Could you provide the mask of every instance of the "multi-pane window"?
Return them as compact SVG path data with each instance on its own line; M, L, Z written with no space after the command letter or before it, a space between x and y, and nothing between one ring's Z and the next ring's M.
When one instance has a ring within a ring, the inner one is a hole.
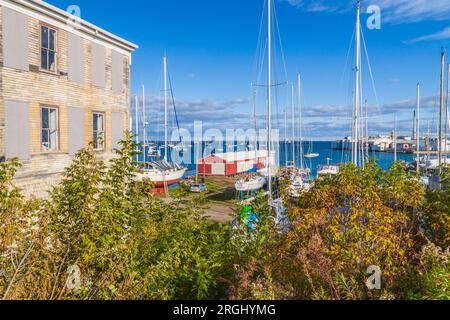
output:
M105 115L102 113L93 113L93 146L95 150L104 150L105 144Z
M58 115L58 109L50 107L41 107L41 129L42 127L41 139L42 151L57 151L59 147L58 140L59 133L58 132L58 122L59 124Z
M41 69L53 72L56 72L57 48L57 31L46 25L42 25L41 28Z

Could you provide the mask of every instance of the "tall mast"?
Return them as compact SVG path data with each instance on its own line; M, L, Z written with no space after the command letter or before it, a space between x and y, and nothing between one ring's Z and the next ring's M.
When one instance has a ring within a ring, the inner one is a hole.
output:
M420 173L420 83L418 83L417 86L417 111L416 118L417 116L416 131L416 141L417 165L417 172Z
M444 124L443 120L444 114L444 91L445 69L445 52L444 48L442 48L441 57L441 71L440 92L440 110L439 129L439 133L438 137L439 141L438 144L439 148L438 153L439 160L438 161L440 167L442 164L443 148L442 144L443 140L443 136Z
M138 152L139 134L139 126L138 107L139 109L138 95L136 95L135 98L135 125L136 143L136 149ZM139 155L136 156L139 158ZM138 161L140 160L138 159L137 159Z
M365 100L365 154L366 160L364 161L368 162L369 160L369 128L368 109L368 102L369 101Z
M292 163L294 167L296 166L296 162L295 141L295 105L294 100L295 90L294 83L292 83L291 98L291 107L292 123L291 121L292 127Z
M300 146L299 151L300 149L300 156L299 154L300 160L300 168L302 169L304 168L303 157L303 147L302 128L302 109L301 90L301 76L299 72L298 74L298 96L299 116L299 142Z
M444 161L445 165L447 163L447 159L448 147L447 148L448 142L448 133L449 117L448 119L449 113L448 115L449 109L449 104L450 84L450 64L448 64L447 67L447 86L445 114L445 121L444 148L444 155L445 153Z
M446 49L442 48L441 57L441 99L440 103L439 124L439 145L438 143L439 148L438 152L439 156L439 168L442 164L442 153L443 149L442 147L442 143L444 128L444 91L445 69L445 50Z
M394 161L397 162L398 158L397 140L398 139L397 132L397 113L395 113L394 128Z
M360 51L361 43L360 38L361 34L360 25L360 0L358 0L357 3L356 29L356 53L355 58L356 56L355 79L355 91L354 114L354 123L353 128L354 132L353 134L354 138L353 145L353 164L357 166L358 164L358 160L359 146L358 148L359 140L359 119L360 97L360 63L361 57Z
M284 113L284 150L285 148L284 156L285 164L287 168L288 162L288 131L287 133L288 127L287 112L285 108Z
M164 160L168 161L168 85L167 80L168 82L167 71L167 58L166 55L163 59L164 73L164 112L164 136L165 140L164 141L165 151Z
M254 141L255 157L255 161L258 162L258 149L259 151L258 143L257 120L256 101L256 89L253 93L253 114L254 128L255 134ZM252 87L253 89L253 85L252 83Z
M144 168L146 167L147 153L147 149L146 151L147 145L147 136L146 119L145 94L145 87L146 86L142 85L142 110L143 114L142 118L143 124L143 160Z
M268 176L268 180L269 202L273 201L272 200L272 184L271 159L271 153L272 127L271 123L272 101L272 36L271 32L272 16L272 0L268 0L268 111L267 109L268 115L268 151L267 158Z

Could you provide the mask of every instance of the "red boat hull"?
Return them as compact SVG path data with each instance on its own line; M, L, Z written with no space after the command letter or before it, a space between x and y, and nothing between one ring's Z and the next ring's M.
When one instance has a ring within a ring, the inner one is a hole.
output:
M165 183L163 182L158 182L153 186L156 186L148 191L152 194L164 194L165 192ZM175 180L167 181L167 187L177 184L181 181L181 179L177 179Z
M167 186L172 186L170 185L178 184L181 180L182 179L178 179L169 181L166 182ZM159 182L155 183L156 188L163 188L165 187L165 183L161 181L162 182Z

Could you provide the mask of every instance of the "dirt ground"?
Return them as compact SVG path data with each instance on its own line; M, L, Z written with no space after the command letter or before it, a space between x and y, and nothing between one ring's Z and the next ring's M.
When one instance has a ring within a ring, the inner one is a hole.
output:
M201 183L206 183L208 190L206 194L207 202L204 207L205 211L205 216L213 222L220 223L229 223L232 221L232 217L236 208L236 196L235 183L238 178L218 177L208 177L203 181L198 181ZM173 200L171 197L167 198L163 195L161 195L168 204ZM184 198L188 200L194 195L191 194Z
M235 206L235 205L224 203L209 203L206 208L205 212L205 216L209 219L214 222L226 224L226 223L230 223L232 220L232 216L236 207Z
M208 204L206 205L205 216L211 219L212 221L220 223L230 223L236 207L236 195L235 186L236 178L218 177L210 177L205 180L208 187Z

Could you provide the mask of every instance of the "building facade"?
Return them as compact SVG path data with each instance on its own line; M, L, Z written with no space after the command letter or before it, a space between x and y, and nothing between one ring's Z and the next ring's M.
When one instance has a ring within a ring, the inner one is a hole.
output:
M0 0L0 161L18 157L23 166L18 173L15 183L28 195L45 196L50 187L60 179L60 175L70 162L75 153L92 142L100 158L110 159L125 131L129 129L130 117L130 76L131 54L138 47L133 44L53 6L37 0Z

